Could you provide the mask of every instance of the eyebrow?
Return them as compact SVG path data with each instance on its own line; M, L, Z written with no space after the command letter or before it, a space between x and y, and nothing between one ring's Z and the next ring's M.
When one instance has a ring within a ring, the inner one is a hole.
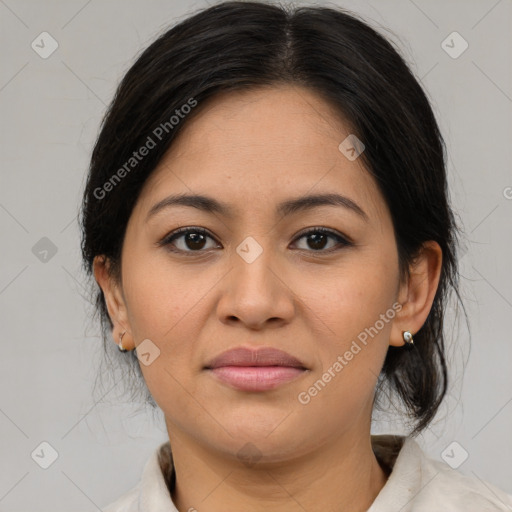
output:
M276 213L282 216L288 216L300 212L310 210L316 207L323 206L336 206L345 208L359 215L364 221L368 222L369 218L365 211L356 203L351 199L343 195L332 193L309 195L287 200L277 205ZM210 213L217 213L225 217L235 217L235 211L233 207L225 203L208 196L197 194L192 195L188 194L178 194L169 196L152 206L147 215L146 222L152 217L161 211L170 207L177 206L181 206L192 207Z

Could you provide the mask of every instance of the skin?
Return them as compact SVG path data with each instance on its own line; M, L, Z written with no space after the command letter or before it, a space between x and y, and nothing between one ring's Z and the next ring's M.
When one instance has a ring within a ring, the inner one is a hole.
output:
M406 283L399 282L397 251L393 226L386 202L359 158L350 162L337 147L351 132L323 99L305 89L287 85L255 90L229 93L214 98L185 128L145 184L128 224L123 248L121 283L109 277L107 260L97 256L94 266L95 278L105 294L116 344L124 330L123 346L131 350L147 338L159 348L161 354L149 365L140 365L147 385L165 416L176 472L176 488L171 497L179 510L225 511L227 502L231 510L258 511L366 511L386 482L387 473L379 464L371 448L370 424L376 381L389 346L403 346L402 330L417 332L425 322L433 302L441 271L442 251L436 242L427 242ZM230 388L203 370L210 358L237 346L279 348L302 360L309 371L269 392L246 392ZM403 307L306 406L298 401L298 393L308 390L366 328L371 326L398 301ZM350 210L339 206L322 206L281 218L275 215L275 206L283 200L320 192L336 192L352 199L368 214L368 222ZM236 214L231 218L182 206L169 208L145 221L151 206L174 193L202 193L231 204ZM188 257L156 244L179 227L202 227L210 232L201 248L182 237L174 240L174 248L194 253ZM327 238L319 248L303 234L316 227L328 227L354 242L352 246L337 245L337 239ZM248 235L255 239L264 252L249 264L235 250ZM237 455L244 446L257 454L258 460L248 464Z

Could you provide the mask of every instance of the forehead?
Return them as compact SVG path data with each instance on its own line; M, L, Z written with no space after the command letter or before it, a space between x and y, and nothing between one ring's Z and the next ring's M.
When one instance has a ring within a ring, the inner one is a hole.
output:
M185 125L147 181L140 196L141 208L147 211L156 202L170 194L183 193L212 195L233 206L232 210L241 216L250 208L273 208L273 203L305 194L336 192L349 197L364 207L370 217L380 216L386 208L373 179L359 159L351 161L339 149L340 143L351 134L350 127L333 108L310 90L292 85L222 93L196 109L200 109Z

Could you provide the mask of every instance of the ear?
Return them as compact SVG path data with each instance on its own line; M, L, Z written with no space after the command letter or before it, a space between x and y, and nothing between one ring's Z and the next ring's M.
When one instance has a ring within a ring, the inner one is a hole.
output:
M110 318L113 324L112 336L116 344L118 344L121 333L127 331L127 335L131 333L124 296L120 285L109 272L110 262L108 258L103 255L99 255L94 258L93 263L93 269L95 278L98 284L102 289ZM132 336L127 336L123 338L123 346L129 349L129 340Z
M410 331L414 336L423 326L430 312L439 283L442 265L442 249L436 241L428 241L423 244L421 252L410 267L410 278L399 287L398 302L402 305L402 309L398 312L393 322L390 339L390 346L403 346L405 343L403 339L402 331Z

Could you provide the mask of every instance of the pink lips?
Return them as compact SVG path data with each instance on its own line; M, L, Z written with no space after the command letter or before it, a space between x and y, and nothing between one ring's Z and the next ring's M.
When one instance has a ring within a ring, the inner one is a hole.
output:
M289 354L280 350L269 347L265 347L257 349L250 349L241 347L224 352L212 360L205 368L219 380L237 389L247 391L261 391L270 390L301 375L307 370L302 362Z

